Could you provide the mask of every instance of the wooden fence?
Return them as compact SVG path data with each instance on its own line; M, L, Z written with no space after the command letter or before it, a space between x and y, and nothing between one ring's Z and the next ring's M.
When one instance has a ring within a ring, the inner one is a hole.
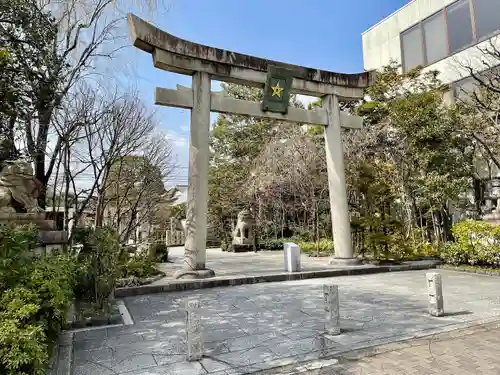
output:
M185 232L180 230L167 230L165 233L165 242L167 246L183 246L185 242Z

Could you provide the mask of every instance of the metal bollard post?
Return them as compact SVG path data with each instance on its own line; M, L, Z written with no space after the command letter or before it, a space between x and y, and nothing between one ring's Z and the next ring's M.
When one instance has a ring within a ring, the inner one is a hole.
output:
M442 286L442 279L440 273L427 273L426 276L427 285L428 293L428 311L430 315L438 317L444 315L443 299Z
M201 305L199 300L186 300L186 331L187 353L187 361L196 361L201 359L203 354L203 349L202 326L201 322L200 309Z
M338 287L337 285L329 284L324 284L323 290L324 294L325 308L325 327L328 334L333 335L337 335L341 334L340 323L339 304Z

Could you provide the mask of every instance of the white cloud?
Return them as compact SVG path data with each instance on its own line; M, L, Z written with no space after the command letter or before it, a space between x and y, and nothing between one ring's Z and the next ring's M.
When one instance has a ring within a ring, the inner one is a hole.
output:
M319 98L311 96L309 96L298 94L297 97L298 100L303 103L306 108L308 108L308 105L311 103L316 102Z
M166 132L166 136L167 140L171 143L171 145L177 148L184 148L188 146L188 139L186 136L172 130L168 129Z

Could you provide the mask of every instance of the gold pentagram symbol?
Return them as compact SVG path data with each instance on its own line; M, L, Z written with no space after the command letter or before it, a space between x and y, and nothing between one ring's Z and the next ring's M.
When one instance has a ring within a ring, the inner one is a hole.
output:
M272 91L273 89L272 97L277 96L279 97L277 98L281 98L282 90L283 92L284 88L280 87L280 85L279 81L278 81L275 86L271 86Z

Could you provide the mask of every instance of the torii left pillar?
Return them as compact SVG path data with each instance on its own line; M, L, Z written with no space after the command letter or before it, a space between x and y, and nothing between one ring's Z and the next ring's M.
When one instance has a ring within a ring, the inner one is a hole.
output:
M211 79L209 74L205 72L195 72L192 77L192 85L193 105L191 112L188 181L186 221L186 236L184 254L183 269L176 272L174 278L206 278L215 276L214 271L206 268L206 249L207 227L208 193L209 147L211 94L210 96Z

